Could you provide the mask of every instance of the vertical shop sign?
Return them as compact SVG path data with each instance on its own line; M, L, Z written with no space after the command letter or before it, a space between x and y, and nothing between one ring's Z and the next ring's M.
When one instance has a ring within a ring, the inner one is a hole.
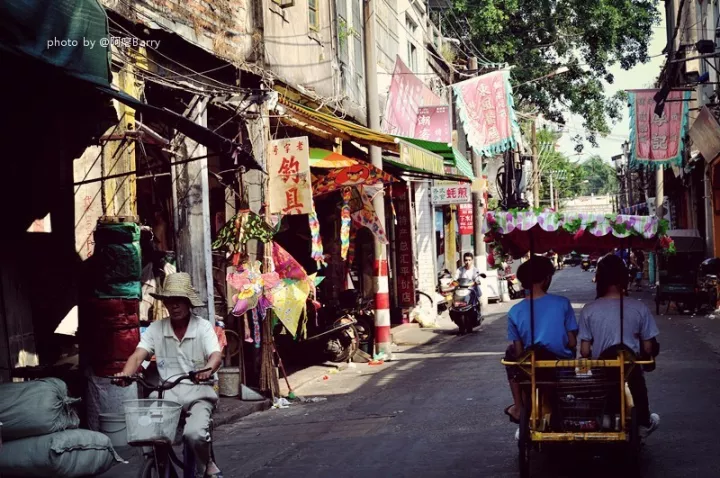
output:
M411 218L409 199L409 192L406 184L393 186L393 193L397 218L396 234L395 236L397 256L396 260L397 274L396 272L397 282L398 306L404 308L413 307L415 303L414 268L413 241L410 222Z
M309 146L307 137L297 137L269 141L268 156L270 213L286 215L295 214L308 214L313 211L311 182L309 164Z
M473 234L474 230L473 223L473 213L472 204L458 204L458 211L459 233L462 235L468 235Z

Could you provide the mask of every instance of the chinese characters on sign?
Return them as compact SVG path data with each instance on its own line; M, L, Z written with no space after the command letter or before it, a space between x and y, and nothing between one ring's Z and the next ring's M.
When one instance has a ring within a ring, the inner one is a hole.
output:
M631 127L635 138L631 154L633 162L637 161L644 164L653 163L674 163L679 164L682 159L682 152L680 146L681 139L684 134L683 125L688 114L688 102L691 92L677 91L671 91L668 96L662 117L657 116L654 111L656 105L654 97L658 90L636 90L629 92L632 122Z
M452 139L451 134L449 106L423 106L418 109L417 121L414 133L414 138L436 142L451 143Z
M413 137L415 133L419 107L441 105L446 103L440 98L417 77L401 60L398 55L388 95L383 124L383 132L399 136Z
M395 238L395 243L397 250L396 274L397 280L397 294L398 306L404 308L415 307L414 265L413 244L413 239L410 222L410 209L408 189L404 182L401 186L394 186L393 191L393 199L397 216L397 222Z
M513 122L515 115L512 105L512 99L506 71L498 71L456 84L453 87L458 99L458 105L470 145L480 154L491 156L502 152L515 146L515 140L513 134Z
M473 223L473 213L472 204L460 204L458 207L458 213L459 233L462 235L468 235L473 234L474 230Z
M433 186L431 192L431 200L432 204L437 205L460 204L469 203L471 202L471 185L468 183L458 183L451 185L445 185Z
M307 137L299 137L270 141L267 158L269 175L269 201L270 213L286 215L293 214L308 214L313 211L311 181L309 165L309 146Z

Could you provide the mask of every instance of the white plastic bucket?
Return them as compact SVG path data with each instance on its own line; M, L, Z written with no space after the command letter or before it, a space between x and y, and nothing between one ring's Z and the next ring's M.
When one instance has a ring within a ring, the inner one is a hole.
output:
M237 397L240 393L240 371L239 367L229 367L218 370L219 388L219 395L225 397Z
M126 421L124 414L112 413L101 413L99 416L99 431L109 437L114 448L128 446Z

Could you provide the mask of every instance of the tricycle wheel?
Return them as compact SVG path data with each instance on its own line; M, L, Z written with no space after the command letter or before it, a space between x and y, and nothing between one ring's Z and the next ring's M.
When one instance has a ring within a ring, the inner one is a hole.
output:
M530 414L526 407L522 407L520 412L518 450L520 477L523 478L529 478L530 474L530 455L532 444L530 434Z
M626 457L628 464L632 467L638 467L640 455L642 444L640 433L639 423L637 417L637 411L635 407L631 409L629 429L629 439L627 444Z

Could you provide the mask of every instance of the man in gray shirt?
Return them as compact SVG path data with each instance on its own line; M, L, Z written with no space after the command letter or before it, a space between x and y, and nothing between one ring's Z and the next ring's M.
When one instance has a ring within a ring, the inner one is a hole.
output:
M659 332L652 313L641 301L626 299L620 301L628 286L628 271L622 259L614 255L608 255L599 262L596 277L598 298L584 307L580 316L578 338L581 342L581 356L595 359L615 356L617 346L626 345L639 357L655 356L656 338ZM641 430L646 437L659 427L659 415L650 413L645 381L642 369L636 366L626 378L633 397ZM623 303L623 336L621 339L620 308Z

